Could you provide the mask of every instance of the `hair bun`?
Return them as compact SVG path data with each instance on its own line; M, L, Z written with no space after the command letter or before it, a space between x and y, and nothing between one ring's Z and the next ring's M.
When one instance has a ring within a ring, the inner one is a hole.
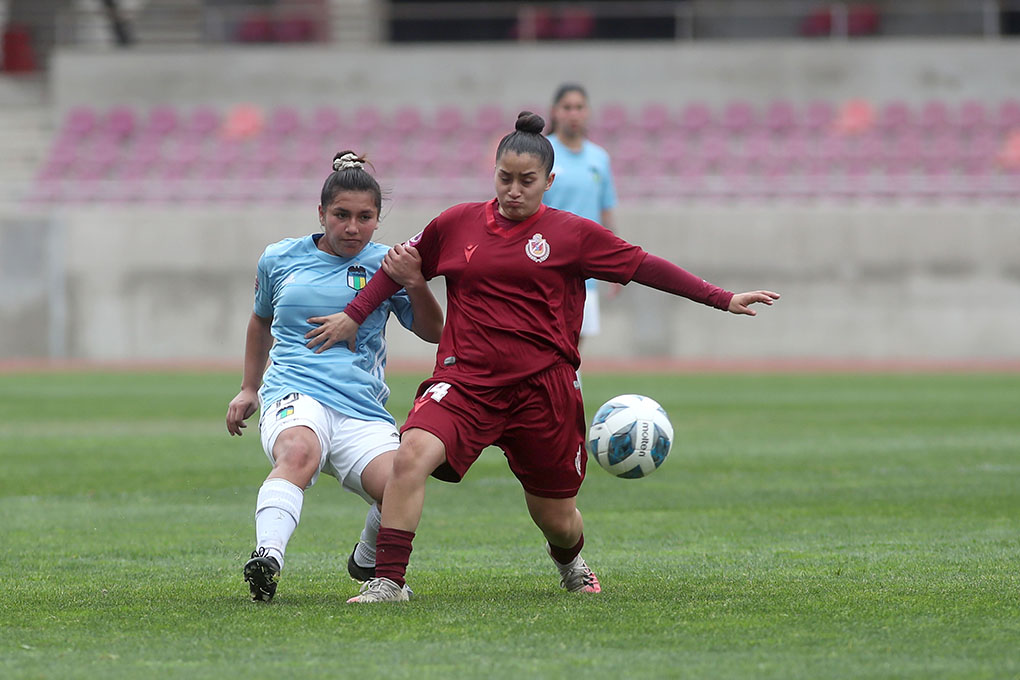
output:
M338 152L334 157L332 165L333 170L337 171L354 168L359 169L363 168L365 162L365 158L358 155L352 151L346 150L347 151Z
M540 135L545 126L545 122L543 118L537 114L527 111L521 111L518 116L515 127L517 131L525 132Z

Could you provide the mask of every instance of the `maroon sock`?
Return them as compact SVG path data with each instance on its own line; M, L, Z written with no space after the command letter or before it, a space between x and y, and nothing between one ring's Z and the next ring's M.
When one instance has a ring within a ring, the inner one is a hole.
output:
M583 532L576 544L570 548L564 548L549 544L551 556L560 564L570 564L580 552L584 543Z
M377 535L376 548L376 577L390 579L402 587L405 583L405 574L412 548L412 543L415 533L403 530L381 527Z

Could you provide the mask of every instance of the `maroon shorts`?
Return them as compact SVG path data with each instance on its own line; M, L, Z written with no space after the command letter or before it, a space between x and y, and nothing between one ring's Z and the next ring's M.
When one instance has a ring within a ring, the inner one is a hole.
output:
M558 364L518 384L495 387L483 387L457 384L444 380L429 379L420 386L417 397L401 432L415 427L436 435L445 445L447 462L432 474L443 481L459 481L487 446L496 445L502 449L512 471L527 492L540 497L567 498L576 496L585 475L586 465L583 403L575 370L567 364Z

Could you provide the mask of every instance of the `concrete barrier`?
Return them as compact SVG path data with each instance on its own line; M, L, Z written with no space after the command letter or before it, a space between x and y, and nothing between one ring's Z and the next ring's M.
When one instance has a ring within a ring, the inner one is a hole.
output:
M777 207L691 206L630 206L619 211L620 232L626 238L729 290L768 288L782 292L783 300L754 318L733 316L631 283L614 299L603 298L603 332L583 347L587 358L760 359L1011 360L1020 358L1020 317L1015 312L1020 286L1020 215L1006 207ZM248 211L235 207L194 211L172 209L76 210L55 218L66 276L62 296L47 292L60 265L41 256L18 270L23 294L20 305L0 304L4 341L0 349L7 356L48 356L52 350L49 325L63 318L63 341L68 357L97 360L241 359L246 321L251 309L255 264L265 245L281 238L318 230L314 205L306 208ZM377 235L381 242L392 243L414 234L444 206L406 208L392 207ZM419 359L432 356L432 348L397 326L389 334L394 358ZM14 238L2 239L5 262L18 260L8 249ZM49 307L63 297L66 311L54 314ZM5 265L5 285L12 270Z

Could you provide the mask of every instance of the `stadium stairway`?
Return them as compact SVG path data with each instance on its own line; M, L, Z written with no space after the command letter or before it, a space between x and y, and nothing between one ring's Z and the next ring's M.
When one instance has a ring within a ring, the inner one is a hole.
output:
M41 79L21 77L16 78L0 77L0 129L5 132L0 137L0 207L13 204L23 197L26 187L30 185L38 168L49 152L53 137L54 125L52 111L47 99L45 82Z
M141 9L133 23L132 30L137 41L148 46L155 45L167 45L178 46L197 45L202 41L203 21L203 0L150 0Z

